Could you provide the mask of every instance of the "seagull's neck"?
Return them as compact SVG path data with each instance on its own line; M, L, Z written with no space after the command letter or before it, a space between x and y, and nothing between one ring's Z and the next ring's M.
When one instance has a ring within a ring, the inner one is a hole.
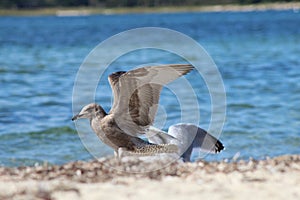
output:
M99 104L95 113L96 117L101 119L107 115L107 114L103 108L102 108Z

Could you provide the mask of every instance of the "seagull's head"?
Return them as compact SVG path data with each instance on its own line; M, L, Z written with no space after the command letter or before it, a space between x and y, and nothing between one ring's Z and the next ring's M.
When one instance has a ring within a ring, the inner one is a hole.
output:
M93 118L100 114L100 116L104 116L102 115L106 114L102 107L99 105L95 103L90 103L92 104L89 104L83 107L81 111L76 115L72 118L72 121L82 118L92 119Z

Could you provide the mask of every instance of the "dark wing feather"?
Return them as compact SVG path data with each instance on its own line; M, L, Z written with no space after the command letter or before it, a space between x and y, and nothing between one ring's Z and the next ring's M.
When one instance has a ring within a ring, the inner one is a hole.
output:
M153 84L146 84L142 86L139 89L134 91L129 101L129 113L132 120L136 125L143 126L148 126L148 125L153 123L156 113L159 100L159 97L162 86L161 85ZM147 101L142 101L145 100Z

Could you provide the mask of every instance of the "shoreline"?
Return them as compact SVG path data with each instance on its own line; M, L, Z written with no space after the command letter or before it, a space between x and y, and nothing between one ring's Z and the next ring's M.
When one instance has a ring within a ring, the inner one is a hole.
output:
M154 162L142 161L137 158L125 159L121 161L113 158L104 158L99 161L95 161L85 162L81 161L73 162L60 166L55 166L16 167L12 168L4 167L0 167L0 199L68 199L72 200L81 199L100 199L104 198L117 199L160 199L171 198L176 200L189 198L190 199L208 198L219 199L273 199L300 199L300 155L285 155L264 160L255 160L231 162L220 161L216 162L197 161L193 163L171 162L164 160L158 160Z
M237 5L233 4L223 5L192 6L188 6L172 7L171 6L165 7L135 7L131 8L127 7L113 8L107 8L77 7L73 7L61 8L57 7L51 8L29 9L20 10L16 9L0 9L0 16L83 16L99 14L109 15L112 14L129 14L152 13L171 13L194 12L247 12L256 11L279 10L293 10L298 13L300 9L300 2L290 2L288 3L268 3L245 5Z

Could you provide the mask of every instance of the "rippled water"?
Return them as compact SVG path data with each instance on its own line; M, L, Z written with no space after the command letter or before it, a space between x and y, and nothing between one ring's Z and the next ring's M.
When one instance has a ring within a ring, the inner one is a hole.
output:
M60 164L73 160L86 160L92 158L83 146L71 121L72 113L72 90L77 71L84 59L93 48L102 41L115 34L133 28L149 26L169 28L186 34L199 42L213 58L222 75L227 94L227 117L221 139L227 148L222 154L207 157L208 160L231 158L238 152L242 158L252 157L259 158L284 154L300 153L300 58L300 14L292 11L267 11L263 12L238 12L159 14L102 15L79 17L0 17L0 24L0 165L12 166L19 165L31 165L37 162L47 162ZM162 52L149 50L134 53L116 62L107 73L122 69L127 69L149 62L169 63L178 61L177 58ZM196 83L201 115L201 126L207 128L210 117L210 104L209 95L202 80ZM177 122L180 115L175 98L169 98L170 94L164 90L161 102L168 114L167 126ZM99 83L104 89L97 92L97 101L108 111L111 103L111 91L105 79ZM111 150L103 146L103 156L110 154ZM193 73L188 77L193 81Z

